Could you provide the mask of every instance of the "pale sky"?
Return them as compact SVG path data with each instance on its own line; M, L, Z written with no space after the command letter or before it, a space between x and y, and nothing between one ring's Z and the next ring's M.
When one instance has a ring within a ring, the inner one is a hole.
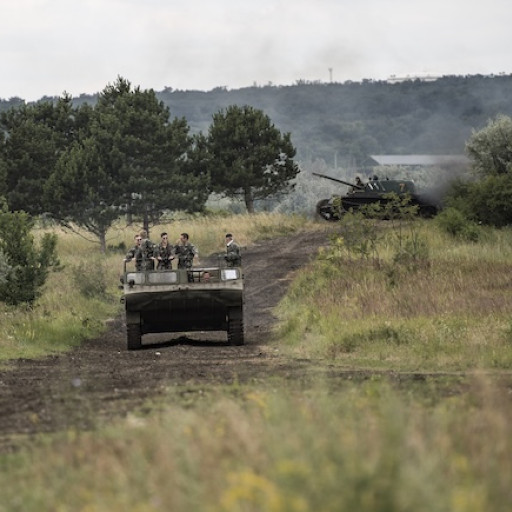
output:
M0 0L0 98L6 99L17 96L31 102L45 96L92 94L100 91L119 76L144 89L210 90L216 87L234 89L255 85L293 85L299 80L327 82L368 79L385 79L392 75L451 75L512 73L512 0L158 0Z

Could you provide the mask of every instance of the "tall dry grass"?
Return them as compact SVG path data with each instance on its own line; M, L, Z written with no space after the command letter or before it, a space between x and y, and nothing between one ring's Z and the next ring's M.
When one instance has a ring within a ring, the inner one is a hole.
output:
M490 230L485 239L476 244L449 239L438 232L433 224L424 223L421 228L429 248L429 258L416 268L391 262L390 249L383 240L378 265L368 259L359 259L328 250L296 279L279 309L281 325L278 333L296 353L337 359L341 363L409 369L512 368L512 324L510 317L512 310L512 232Z

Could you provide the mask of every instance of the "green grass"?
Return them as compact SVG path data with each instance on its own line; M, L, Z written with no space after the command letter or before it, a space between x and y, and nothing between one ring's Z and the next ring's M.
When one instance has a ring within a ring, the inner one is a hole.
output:
M276 335L291 352L306 357L325 358L343 365L402 370L454 370L512 368L512 343L510 315L512 308L512 232L490 230L484 240L476 244L448 239L435 230L435 225L423 223L420 228L429 248L429 257L416 266L393 263L388 239L383 240L378 260L359 259L346 253L339 244L322 253L319 259L298 275L278 309L280 324Z
M512 441L512 408L501 400L499 391L486 380L476 377L463 383L470 391L459 394L451 382L449 396L438 397L442 384L434 380L397 388L382 376L362 382L341 381L318 383L305 392L277 382L251 387L206 389L193 407L181 405L177 392L171 392L157 415L131 416L96 432L83 433L72 431L41 440L34 448L0 458L1 511L79 510L104 511L311 511L452 511L509 511L512 504L510 489Z
M296 275L288 294L279 307L280 324L271 343L291 357L311 359L299 380L272 376L257 382L227 386L186 383L187 394L181 386L172 386L162 400L104 426L98 419L92 432L70 430L40 437L15 453L0 455L0 512L97 511L303 512L313 510L346 512L507 512L512 509L512 413L510 387L512 360L512 235L508 230L486 232L475 245L446 237L431 223L420 223L421 234L430 251L421 265L392 264L395 247L388 239L382 240L378 261L358 259L339 246ZM31 311L2 310L1 349L12 357L63 348L103 326L100 320L118 312L116 299L120 254L112 254L93 263L102 266L109 284L104 294L97 282L84 283L85 289L97 289L100 297L83 297L77 290L73 269L93 261L81 241L66 234L60 244L64 270L52 276L41 302ZM242 246L259 236L275 236L310 227L301 220L263 216L255 220L244 216L210 223L205 219L172 225L172 232L187 231L202 250L222 250L223 231L235 231ZM117 229L112 243L131 242L131 230Z

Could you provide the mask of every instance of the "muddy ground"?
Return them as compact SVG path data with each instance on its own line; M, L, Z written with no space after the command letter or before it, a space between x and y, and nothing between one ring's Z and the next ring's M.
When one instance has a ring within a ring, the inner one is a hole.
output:
M89 340L69 352L36 360L17 360L9 364L7 370L0 370L0 451L12 450L24 439L38 433L61 431L70 428L89 429L112 417L118 417L143 406L147 399L165 392L171 386L177 386L184 393L191 393L199 387L214 383L249 382L275 375L303 378L308 362L285 359L280 353L276 345L269 343L270 330L275 319L271 310L283 296L293 275L317 253L319 247L327 244L328 236L327 228L321 228L316 232L263 241L242 250L245 280L245 321L246 345L234 347L227 345L226 333L194 333L186 336L173 334L143 336L144 349L127 352L125 328L122 317L111 321L107 332L97 339Z

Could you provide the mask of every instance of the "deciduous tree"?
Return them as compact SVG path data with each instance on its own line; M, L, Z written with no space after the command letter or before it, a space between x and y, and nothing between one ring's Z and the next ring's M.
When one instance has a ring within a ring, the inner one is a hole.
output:
M473 169L481 176L512 174L512 118L503 115L499 115L494 119L489 121L486 127L480 130L473 132L466 145L467 152L473 161Z
M467 151L473 162L474 181L456 183L448 198L448 204L462 211L468 219L499 227L512 224L512 118L501 115L490 121L485 128L473 132L466 145Z

